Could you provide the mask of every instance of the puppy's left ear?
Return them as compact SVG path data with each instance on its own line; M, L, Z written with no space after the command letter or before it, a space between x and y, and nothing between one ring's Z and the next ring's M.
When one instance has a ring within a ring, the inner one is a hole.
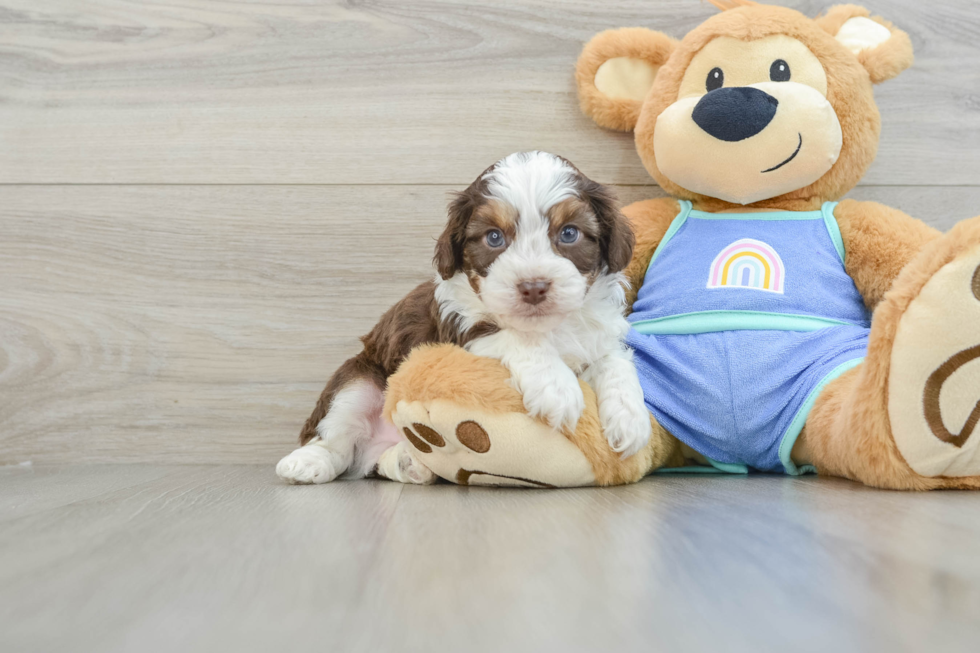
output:
M877 84L893 78L912 65L914 58L911 40L905 32L896 28L889 22L878 16L871 17L867 9L854 5L838 5L833 7L824 15L816 19L817 24L853 53L869 74L872 83Z
M631 224L619 208L617 199L611 189L588 179L583 189L583 193L598 221L600 229L600 248L610 273L619 272L626 268L632 257L635 239Z

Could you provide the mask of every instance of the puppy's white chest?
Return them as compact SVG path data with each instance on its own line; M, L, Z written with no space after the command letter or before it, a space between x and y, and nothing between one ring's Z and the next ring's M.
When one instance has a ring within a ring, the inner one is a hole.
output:
M567 356L562 356L562 361L577 375L581 375L589 365L590 362L577 357Z

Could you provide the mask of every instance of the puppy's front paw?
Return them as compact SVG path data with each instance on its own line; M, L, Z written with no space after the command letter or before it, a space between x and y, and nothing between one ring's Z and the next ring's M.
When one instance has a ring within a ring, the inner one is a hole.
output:
M276 473L283 480L291 484L319 484L333 481L345 468L337 454L315 444L309 444L295 450L280 460L276 467Z
M568 367L556 365L553 369L533 374L525 374L515 380L517 388L522 394L525 408L532 417L542 418L553 428L557 430L567 429L573 432L585 407L584 396L576 376Z
M638 399L629 392L608 393L600 400L599 409L600 422L610 447L615 451L621 453L623 458L632 456L646 446L651 436L652 429L650 416L641 394Z

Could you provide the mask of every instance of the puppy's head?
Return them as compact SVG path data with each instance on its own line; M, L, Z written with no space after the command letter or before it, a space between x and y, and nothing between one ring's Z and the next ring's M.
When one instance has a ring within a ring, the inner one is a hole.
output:
M464 279L489 313L506 325L527 330L548 330L582 306L596 278L620 272L629 263L635 238L625 217L621 214L609 189L589 179L563 158L541 152L512 154L488 169L450 204L448 225L436 244L435 264L442 279Z

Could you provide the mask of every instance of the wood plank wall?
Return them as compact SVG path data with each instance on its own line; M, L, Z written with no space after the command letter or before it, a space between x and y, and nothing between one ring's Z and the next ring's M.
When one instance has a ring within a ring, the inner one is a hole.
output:
M526 1L241 2L92 0L65 3L0 0L0 462L116 461L272 463L290 448L328 373L357 349L357 339L395 299L430 274L431 243L442 225L447 194L466 185L491 162L515 150L544 149L565 155L597 180L616 185L624 202L662 195L639 163L630 136L600 130L578 112L572 80L574 62L583 42L601 29L642 24L679 37L716 11L702 0ZM918 56L914 67L875 92L884 118L878 159L852 197L886 202L942 228L980 212L980 15L973 1L875 0L866 4L910 33ZM782 2L814 16L830 2Z

